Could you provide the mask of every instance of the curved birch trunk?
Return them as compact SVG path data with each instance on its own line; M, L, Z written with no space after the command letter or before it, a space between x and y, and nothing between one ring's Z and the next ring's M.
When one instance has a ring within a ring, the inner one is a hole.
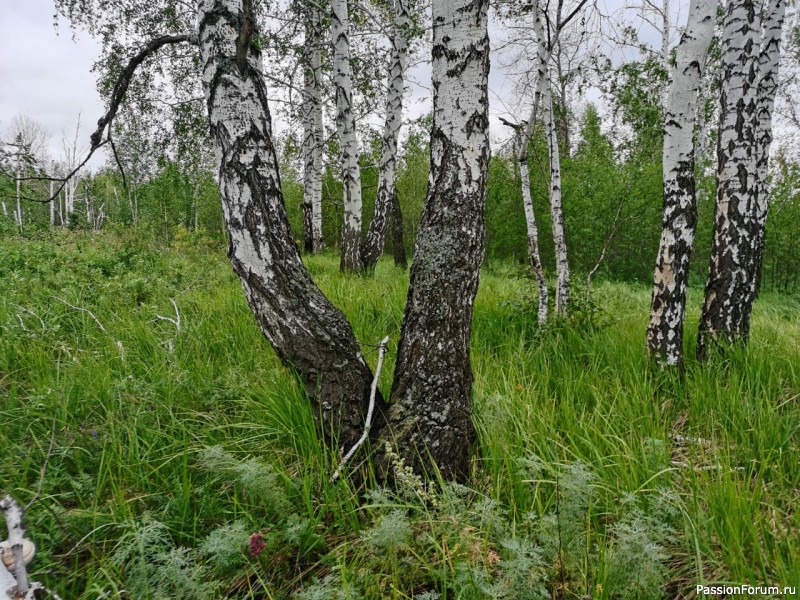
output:
M408 0L394 0L395 16L392 31L392 50L388 81L389 87L387 97L386 116L382 140L378 187L374 211L362 252L365 269L373 271L382 253L394 196L396 201L396 166L398 137L402 122L402 103L408 44L407 31L409 24L408 10L405 4Z
M341 237L341 258L340 267L342 271L358 272L364 269L361 254L362 205L361 178L359 164L359 152L355 121L352 104L352 77L350 59L348 0L331 0L331 31L333 46L333 77L336 99L336 122L340 148L344 202L344 216Z
M757 230L753 271L753 295L757 294L760 286L765 237L765 230L769 204L769 192L767 184L770 148L772 141L772 117L776 95L778 90L778 71L780 56L780 45L785 14L785 0L766 0L764 7L763 38L759 60L760 78L758 88L756 145L757 143L757 178L756 182L757 212L756 216Z
M349 448L359 439L368 406L372 375L362 356L349 323L341 311L331 304L311 279L300 259L286 213L271 132L271 122L259 51L250 41L256 33L249 0L199 0L199 45L212 139L219 168L219 184L225 222L229 233L228 255L242 283L250 306L262 330L284 364L297 372L310 396L317 404L322 428L327 441L337 440L340 447Z
M718 156L717 191L711 259L700 323L697 351L698 357L705 357L709 343L720 342L733 343L746 341L749 332L750 316L754 295L753 266L757 234L755 220L757 169L756 135L757 123L757 98L761 28L759 10L754 0L732 0L727 6L723 29L721 67L722 72L721 105L717 152Z
M317 7L310 5L305 29L306 51L306 62L304 73L303 121L304 127L303 147L304 163L304 192L303 205L304 227L304 245L307 252L318 252L323 248L322 223L323 136L323 114L321 80L321 49L322 37L320 13Z
M488 94L489 42L487 32L487 2L483 0L438 0L433 3L433 126L431 134L431 171L412 264L409 289L395 371L387 428L382 431L381 438L393 444L395 452L418 472L426 472L433 462L447 478L466 478L468 471L468 455L476 433L472 422L470 340L473 307L485 243L485 203L489 150ZM386 456L379 463L386 477Z
M528 165L528 138L521 126L516 134L517 157L520 174L522 195L526 221L528 248L528 258L537 280L539 292L538 313L537 321L539 325L545 325L548 315L548 302L549 298L547 282L541 261L539 251L538 230L531 193L530 175Z
M705 67L707 53L713 35L717 0L694 0L690 3L687 27L676 50L676 61L668 88L665 109L665 123L662 162L663 166L663 208L662 231L655 269L650 318L647 333L648 354L661 365L681 365L683 357L683 337L689 270L697 223L697 207L694 171L694 137L699 87Z

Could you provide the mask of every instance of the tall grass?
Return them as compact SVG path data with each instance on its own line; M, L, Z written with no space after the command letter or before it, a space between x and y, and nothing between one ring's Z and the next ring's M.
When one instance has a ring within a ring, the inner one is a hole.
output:
M598 283L592 293L597 309L582 307L577 319L536 327L532 282L525 269L503 264L483 273L475 310L473 352L475 421L479 434L469 486L408 484L396 490L356 489L347 481L329 482L337 460L321 446L301 384L278 361L257 327L223 253L185 236L178 247L156 248L127 234L71 234L0 240L0 484L25 504L36 496L26 521L40 551L32 573L67 598L429 598L658 598L687 596L698 583L727 582L785 585L800 584L798 431L800 427L800 301L766 294L756 303L750 344L700 365L689 359L683 378L648 370L643 350L649 290L620 283ZM380 386L388 396L408 279L387 261L379 263L374 279L339 275L335 255L309 257L307 265L323 290L348 316L370 362L377 358L370 346L388 334L392 339ZM690 294L687 339L695 338L700 297ZM181 330L158 316L175 318L170 298L180 307ZM265 547L256 557L247 550L252 533Z

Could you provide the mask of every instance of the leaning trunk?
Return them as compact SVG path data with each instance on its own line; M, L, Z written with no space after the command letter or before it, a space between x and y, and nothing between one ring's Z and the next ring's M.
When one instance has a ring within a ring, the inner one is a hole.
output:
M389 88L387 96L386 117L382 141L378 187L374 212L363 248L362 255L366 269L373 270L383 251L385 237L392 208L392 197L395 193L396 175L397 144L402 121L402 106L404 79L407 54L407 31L409 24L408 12L404 4L409 0L395 0L395 20L393 26L391 63L388 78Z
M261 328L283 363L297 372L311 398L315 400L326 441L337 440L339 447L351 447L360 437L368 403L372 375L361 354L350 325L345 317L319 290L302 264L289 223L282 194L277 162L271 134L271 122L258 47L250 42L257 34L249 0L200 0L199 42L211 134L219 167L219 184L225 222L229 233L229 258L242 283L250 306Z
M755 207L756 203L757 161L756 143L758 66L761 28L758 7L754 0L730 1L726 10L721 52L721 107L718 138L717 191L711 259L700 323L697 352L699 357L705 356L709 344L716 342L734 343L746 341L749 331L751 309L754 296L753 266L755 256L754 245L758 240Z
M756 189L757 205L757 232L753 270L753 294L757 294L760 286L765 237L765 231L769 202L769 192L767 183L770 147L772 142L772 117L778 85L777 79L780 54L780 44L785 13L785 4L783 0L770 0L765 3L764 33L759 60L760 76L757 105L757 132L756 136L757 152Z
M548 315L548 290L547 281L540 257L539 250L538 230L531 193L531 188L528 164L528 136L521 126L517 131L516 139L518 163L520 174L521 186L526 222L528 245L528 259L536 277L539 289L538 318L539 325L545 325Z
M336 122L340 146L342 177L344 201L344 216L341 237L341 270L355 272L362 270L363 266L361 255L362 201L358 143L352 101L352 77L350 61L349 26L348 7L347 0L331 0L331 32L333 44L333 76L336 98Z
M388 428L381 435L416 472L425 472L435 464L446 478L465 478L468 472L468 455L476 433L471 418L471 391L470 338L473 307L484 249L486 181L489 160L487 79L489 63L489 44L487 32L487 1L441 0L433 3L433 125L431 135L431 167L427 194L418 233L392 391Z
M666 98L663 152L663 209L662 232L655 270L650 319L647 334L648 353L658 364L677 365L682 363L683 334L690 259L693 247L697 221L694 169L694 138L698 93L705 66L706 57L714 29L716 0L693 0L690 5L687 27L676 50L676 60Z

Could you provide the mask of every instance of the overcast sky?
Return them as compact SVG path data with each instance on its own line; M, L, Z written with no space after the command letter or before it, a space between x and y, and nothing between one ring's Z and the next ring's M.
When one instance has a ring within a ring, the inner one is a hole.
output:
M62 132L72 139L80 112L82 123L80 137L83 146L88 146L88 136L103 111L103 105L96 90L95 79L91 71L92 64L99 54L99 45L85 34L73 40L72 33L64 20L56 30L53 19L54 9L52 0L0 0L3 17L0 21L0 111L0 132L5 132L15 116L23 114L40 123L49 135L51 152L57 157L60 153Z
M61 139L63 134L73 138L80 113L81 117L80 141L83 147L88 146L88 135L105 108L96 90L94 75L90 72L92 65L100 53L99 45L86 34L74 36L64 19L54 28L54 9L52 0L0 0L3 17L0 23L0 134L4 134L15 115L23 114L42 124L50 136L50 149L55 158L61 154ZM515 109L512 101L513 85L497 60L493 59L490 81L490 99L492 118L492 136L495 143L509 134L497 121L497 115ZM429 111L429 68L410 73L423 87L412 84L405 104L413 116ZM608 14L607 4L622 4L622 0L600 0L601 8ZM96 167L104 161L101 155L91 162ZM576 110L585 99L576 99ZM595 94L589 99L596 101L600 98ZM276 130L281 131L281 123L276 123Z

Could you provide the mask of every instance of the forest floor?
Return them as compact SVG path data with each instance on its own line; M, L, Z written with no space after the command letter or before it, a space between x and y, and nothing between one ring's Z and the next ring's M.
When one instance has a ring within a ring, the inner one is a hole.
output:
M540 329L535 325L535 286L525 267L499 263L483 271L473 331L474 418L480 436L468 485L407 483L397 490L356 489L350 481L329 482L337 460L322 448L301 386L276 358L251 315L240 286L219 246L183 234L168 249L126 233L47 233L36 239L5 238L0 245L0 487L24 504L34 500L25 520L39 551L31 573L65 598L420 598L692 598L697 584L800 585L800 298L765 294L755 305L750 345L699 365L692 357L700 294L690 295L688 366L683 379L648 369L643 349L649 290L643 285L596 282L592 307L582 305L574 318ZM339 275L336 255L308 258L308 267L326 294L348 315L373 367L378 356L369 347L388 334L391 340L380 388L388 395L408 278L384 259L373 279Z

